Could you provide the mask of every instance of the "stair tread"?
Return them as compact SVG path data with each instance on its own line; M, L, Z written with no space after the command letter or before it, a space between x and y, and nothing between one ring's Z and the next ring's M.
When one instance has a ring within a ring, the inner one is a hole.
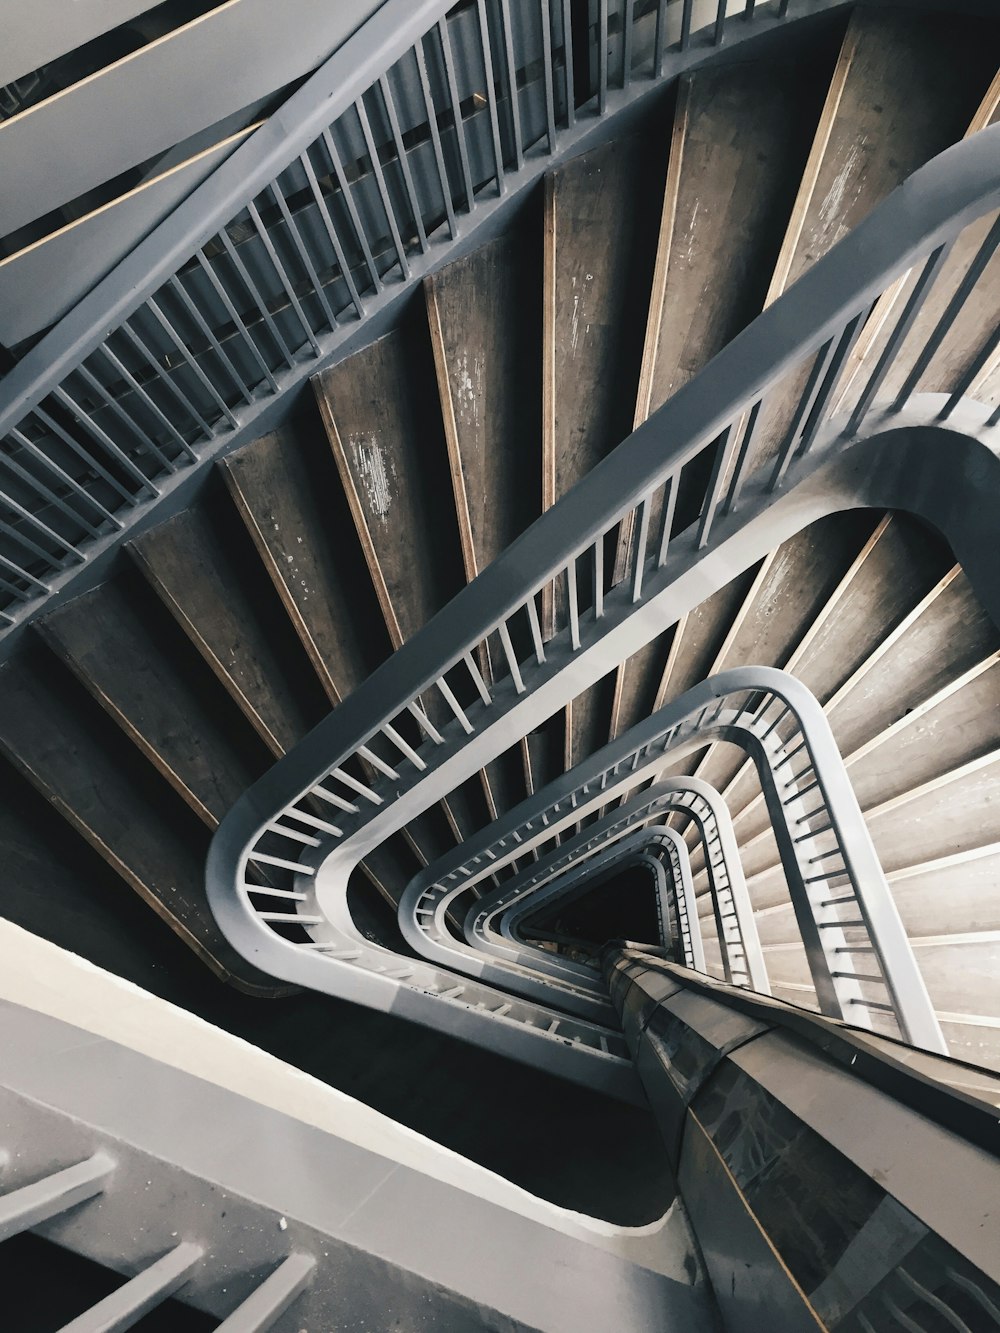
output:
M818 91L828 60L800 57L789 63L770 61L714 70L701 70L682 78L668 170L665 211L658 248L658 276L651 301L637 419L643 420L698 371L762 310L769 276L773 269L821 107Z
M769 302L777 297L911 173L963 136L996 70L996 25L975 18L858 8L852 14L768 296ZM773 457L786 433L809 373L809 364L792 373L772 395L763 413L754 447L754 467Z
M191 509L135 538L127 547L139 568L276 756L290 749L310 728L311 720L270 635L260 621L258 603L238 570L239 552L227 548L204 514Z
M214 828L259 774L231 744L225 720L167 655L164 645L154 642L134 603L119 584L109 583L70 602L38 623L39 633L207 825Z
M536 305L528 297L540 284L539 262L524 236L517 232L492 241L427 280L425 294L467 578L471 578L495 560L541 512L540 410L541 392L541 323Z
M447 460L429 350L418 336L399 329L316 377L312 382L393 646L398 647L420 628L462 587L462 568Z
M222 978L250 993L271 996L288 990L247 963L221 935L206 901L204 884L204 861L209 834L150 768L142 773L138 755L129 766L124 737L118 748L87 710L85 700L72 698L72 682L49 681L37 663L7 664L0 674L0 749L17 769L158 914Z
M272 581L332 704L338 703L363 682L376 662L361 626L373 626L377 607L364 605L363 561L341 541L337 550L333 538L345 535L346 509L335 472L329 459L307 459L304 445L287 428L259 438L228 455L220 464L227 486ZM379 635L382 658L389 652L383 636ZM315 467L321 461L329 465L326 471Z

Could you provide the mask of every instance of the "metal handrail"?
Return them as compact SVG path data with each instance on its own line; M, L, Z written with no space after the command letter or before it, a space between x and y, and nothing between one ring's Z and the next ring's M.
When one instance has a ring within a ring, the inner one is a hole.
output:
M448 17L455 0L385 0L379 9L277 110L13 367L0 386L0 627L22 621L99 547L157 502L171 478L212 455L262 404L310 371L396 287L404 288L432 250L447 250L470 217L507 191L530 155L552 158L575 132L577 118L606 115L612 93L627 100L633 88L664 78L666 52L687 53L700 26L699 45L718 46L733 23L724 0L660 0L652 7L625 0L601 0L583 35L594 74L584 87L576 65L583 44L571 5L553 0L483 0ZM739 19L762 12L763 27L786 20L789 0L749 0ZM810 0L804 12L835 0Z
M294 861L256 848L243 856L238 897L209 882L213 908L233 945L269 973L335 995L401 1011L437 1026L464 1009L470 1039L492 1046L490 1014L511 1015L510 995L522 997L509 1022L518 1024L534 1059L539 1057L539 1036L556 1035L574 1046L576 1077L589 1078L589 1056L606 1053L609 1017L580 966L569 962L543 969L530 967L530 956L504 960L449 937L446 915L468 891L605 806L615 796L657 776L664 766L715 739L742 745L757 765L822 1011L861 1026L873 1026L873 1013L884 1012L908 1039L928 1049L944 1049L940 1029L825 716L808 689L782 671L745 667L714 677L662 709L415 877L398 905L400 930L421 959L416 962L366 940L351 918L346 888L365 846L357 839L347 855L343 838L312 823L310 835L299 835ZM724 950L762 990L767 982L734 841L726 848L728 898L714 885ZM669 793L659 793L607 818L607 828L649 818L659 802L695 813L673 783ZM551 855L569 868L586 843L601 839L604 827ZM697 779L684 779L684 785L708 806ZM271 875L268 885L248 877L251 865ZM286 811L275 837L289 836ZM508 1031L511 1050L522 1043ZM451 1002L447 1015L439 997Z
M303 801L324 802L345 864L352 864L483 766L669 624L662 610L681 575L701 559L714 534L740 532L811 464L852 447L860 430L873 416L889 427L911 398L901 396L883 409L876 392L915 315L917 300L906 301L883 353L848 420L821 437L823 418L866 310L900 277L925 260L929 264L966 224L1000 204L1000 127L993 127L950 149L911 177L520 538L253 786L222 824L210 854L209 891L220 918L247 861L298 852ZM801 389L781 451L750 475L753 438L773 394L818 352L806 389ZM603 570L604 535L631 525L638 554L627 579L593 599L581 607L577 571ZM715 464L699 518L680 534L671 529L678 480L684 467L708 450ZM548 642L540 635L540 600L557 582L567 593L567 625ZM478 666L488 647L496 669L488 683ZM432 721L430 699L454 722L445 727ZM954 405L934 403L933 420L947 419ZM649 533L654 507L661 511L661 533Z

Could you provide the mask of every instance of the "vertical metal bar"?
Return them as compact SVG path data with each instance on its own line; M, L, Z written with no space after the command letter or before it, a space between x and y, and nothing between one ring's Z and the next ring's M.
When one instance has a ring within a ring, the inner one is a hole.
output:
M129 386L137 397L160 424L164 430L190 459L196 460L197 454L173 423L159 407L105 342L98 349L114 370ZM193 412L195 422L203 427L205 436L210 438L211 433L198 414ZM125 320L120 329L131 340L135 335ZM169 376L154 362L162 383L169 383Z
M444 678L440 677L435 683L455 717L459 722L466 734L472 734L474 729L467 716L450 687Z
M555 152L555 138L554 77L551 22L551 0L539 0L540 6L543 54L543 71L545 94L546 130L548 149L550 154Z
M749 20L753 17L754 9L755 11L756 0L746 0L743 16L744 20Z
M598 41L598 110L600 115L604 114L606 110L608 87L608 0L599 0Z
M809 451L826 416L826 410L833 394L838 386L845 364L871 312L870 306L849 321L839 339L821 388L810 410L795 456L802 457Z
M504 166L494 79L494 69L485 0L477 0L477 9L481 50L485 77L485 93L487 100L491 131L497 187L500 195L504 194L506 189L504 174Z
M515 169L520 169L523 164L523 144L514 50L510 0L500 0L502 22L505 50L505 59L510 107L510 115L513 140Z
M63 1327L60 1333L119 1333L131 1327L158 1306L187 1281L191 1270L204 1254L202 1246L189 1242L183 1242L78 1317Z
M372 253L369 241L348 183L341 158L330 129L324 129L320 136L330 161L339 188L367 268L373 289L377 294L383 290L383 283Z
M447 20L442 18L437 24L442 50L442 54L456 132L456 140L466 193L467 211L471 212L474 205L474 191L471 173L467 140L456 80L454 55Z
M205 438L211 438L213 433L202 415L179 386L174 381L144 340L136 333L127 320L123 320L120 329L145 362L154 372L160 385L169 391L171 395L189 415L202 431ZM149 407L159 419L163 420L166 429L177 438L184 451L195 457L194 451L167 420L142 389L136 386L136 391L146 400ZM120 373L127 375L124 366Z
M316 1262L312 1255L294 1252L282 1262L238 1308L218 1326L215 1333L263 1333L271 1327L301 1292L311 1278Z
M198 250L195 257L237 329L251 355L262 371L265 379L273 392L277 392L278 384L269 366L216 273L202 251Z
M567 128L572 128L575 123L576 115L573 61L572 14L571 0L562 0L564 67L564 74L566 101Z
M22 579L44 593L50 593L52 589L50 584L37 577L11 559L0 555L0 564L16 577ZM20 600L28 600L27 594L20 590L15 590Z
M528 616L530 629L536 660L539 665L543 664L546 658L541 632L538 613L534 594L525 603Z
M954 387L950 396L937 415L938 420L947 419L984 369L995 356L1000 345L1000 324L998 324L968 367L959 378Z
M574 652L580 649L579 615L576 564L576 558L572 557L566 567L565 571L567 590L567 598L571 645Z
M76 441L40 406L36 406L34 414L48 431L55 435L83 461L86 466L95 472L129 505L133 507L139 503L139 499L124 487L94 456L91 452ZM117 520L113 520L120 527L124 526Z
M685 51L689 48L691 32L692 20L693 0L683 0L682 8L680 42L679 45L681 51Z
M378 151L375 145L363 95L353 104L362 132L378 190L403 279L409 279L410 269L398 225Z
M313 349L315 355L319 354L319 345L312 328L296 295L292 284L270 236L260 217L255 201L249 200L246 206L254 228L263 245L288 300L294 311L309 344Z
M1000 217L998 217L977 252L969 268L918 356L893 405L893 411L899 411L913 392L953 324L992 258L1000 241Z
M623 90L631 85L634 35L634 6L635 0L625 0L624 7L622 36L623 54L622 83Z
M475 686L484 704L488 706L493 702L489 689L471 653L464 653L463 659Z
M306 175L311 191L333 251L341 275L348 289L351 301L359 319L364 317L366 312L351 270L331 213L318 181L308 150L299 156L299 161Z
M856 432L886 376L942 268L954 242L950 240L933 251L925 262L904 307L862 392L847 425L846 432L850 436Z
M378 81L390 128L419 244L422 252L426 253L428 245L426 232L409 161L404 145L394 98L387 75L381 75Z
M236 418L223 397L202 366L189 350L184 340L164 314L154 298L150 297L146 302L146 306L196 377L215 402L220 411L234 428L237 424Z
M772 493L779 487L794 455L803 429L835 353L837 338L831 337L820 349L813 361L806 384L797 404L792 421L778 454L768 488Z
M722 434L717 437L709 485L699 518L696 541L697 549L702 550L707 544L718 507L727 468L731 459L734 439L734 428L731 422Z
M154 497L159 495L159 491L153 483L103 430L95 424L83 410L62 387L56 387L51 395L76 417L82 427L98 441L124 470L144 489L148 490Z
M221 363L233 380L246 404L252 403L253 397L251 390L237 370L228 353L223 350L222 346L200 311L178 278L175 276L168 279L168 285L184 306L186 310L210 345Z
M744 423L743 432L733 473L723 512L727 515L736 511L748 468L753 444L760 421L764 397L754 403Z
M280 184L280 178L276 177L271 183L269 189L280 212L290 239L311 284L312 290L320 304L326 317L328 327L332 333L337 327L338 321L324 290L318 273L301 232L291 213L283 190Z
M667 0L658 0L654 41L654 48L653 71L654 78L662 77L664 54Z
M76 366L76 373L112 414L117 417L131 437L129 443L146 449L165 471L172 473L178 469L176 463L165 455L153 439L121 405L111 392L88 368L84 362ZM92 432L98 433L107 447L118 448L106 433L93 422L89 413L84 423ZM53 396L58 396L64 390L55 390Z
M453 240L458 234L458 230L449 178L429 79L422 39L420 39L413 48L417 65L422 94L444 206L448 222L450 236Z
M639 521L635 529L633 555L632 587L631 600L634 605L641 600L650 517L651 501L648 495L641 502L639 508Z
M36 529L41 535L79 561L84 561L85 557L73 544L50 527L16 500L4 492L0 492L0 500L16 515ZM51 553L15 528L10 528L9 531L12 538L31 549L49 564L53 564L53 557Z
M498 631L516 692L520 694L524 692L525 688L513 647L507 622L503 620L498 627Z
M726 14L728 0L718 0L718 5L713 34L713 45L720 46L724 43Z
M603 534L599 534L593 546L594 612L594 621L602 619L604 613L604 539Z
M84 527L90 536L97 537L101 535L99 527L71 506L68 502L51 490L19 462L7 454L2 454L0 462L27 484L40 496L64 513L68 518ZM17 428L10 431L10 437L33 458L42 463L83 502L89 505L101 515L101 519L110 522L119 529L125 525L118 520L77 482L43 454Z
M281 355L290 369L294 367L294 357L286 341L277 326L268 308L264 298L239 255L225 227L217 233L219 239L265 324L270 332Z
M73 1166L49 1175L34 1183L14 1190L0 1197L0 1240L5 1240L60 1214L76 1204L91 1198L102 1192L107 1178L115 1164L105 1153L98 1152L89 1158Z
M660 540L657 559L657 569L662 568L666 561L672 529L679 481L678 475L674 474L667 478L664 484L664 490Z

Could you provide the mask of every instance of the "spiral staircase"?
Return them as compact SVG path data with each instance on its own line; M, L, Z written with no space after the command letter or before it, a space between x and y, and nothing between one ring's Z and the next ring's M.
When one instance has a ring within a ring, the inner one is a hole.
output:
M14 346L0 396L5 471L0 749L3 776L6 1125L0 1220L10 1273L80 1255L79 1328L303 1328L393 1327L998 1329L999 1240L988 1210L1000 1065L1000 597L991 527L999 386L1000 24L987 6L675 3L475 4L413 12L379 58L350 38L313 79L360 80L340 120L306 80L264 126L261 166L235 153L66 314ZM119 1093L77 1104L87 1065L45 1084L73 1042L74 1006L92 1039L92 1081ZM387 1121L348 1131L335 1088L471 1159L459 1164ZM263 1184L225 1135L253 1112L267 1171ZM196 217L230 167L192 260L169 228ZM17 1327L62 1327L68 1314L33 1290ZM373 1221L324 1213L330 1197L361 1201L382 1190ZM969 1184L966 1200L935 1200L932 1162ZM205 1132L141 1121L158 1097ZM221 1189L240 1221L197 1228ZM287 167L266 135L299 133ZM261 1082L225 1071L238 1048ZM130 1279L103 1295L97 1267ZM131 1119L120 1092L149 1086ZM385 1190L378 1155L402 1164Z

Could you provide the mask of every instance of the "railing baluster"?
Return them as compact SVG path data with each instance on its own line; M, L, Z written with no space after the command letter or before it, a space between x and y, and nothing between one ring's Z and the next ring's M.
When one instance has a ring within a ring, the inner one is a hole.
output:
M658 79L662 76L666 31L666 22L667 0L657 0L657 9L654 39L653 72L654 78Z
M456 135L456 141L466 194L467 211L471 212L474 206L474 190L471 173L466 132L462 114L456 79L454 55L447 20L443 19L438 22L437 28L442 49L442 56L452 109Z
M200 363L191 353L183 339L174 326L167 318L154 298L150 296L144 307L153 317L187 365L189 369L216 404L231 426L237 425L236 418L223 397ZM215 432L201 417L197 416L204 429L207 438L211 438ZM124 330L127 326L127 320L121 325ZM189 405L189 409L194 415L194 408Z
M167 284L180 302L201 333L205 337L226 373L231 377L245 403L249 405L253 400L252 391L241 375L189 294L177 277L171 277Z
M575 125L576 114L573 57L573 37L572 8L571 0L562 0L563 39L564 59L564 78L566 98L566 127L571 128Z
M578 651L580 647L580 631L576 564L576 557L570 560L565 569L566 588L571 647L573 651Z
M435 163L451 238L456 239L458 230L450 182L438 123L437 112L433 99L422 39L419 39L413 49L416 61L424 106L435 159Z
M845 432L849 437L855 434L890 369L894 363L897 355L952 249L953 242L948 242L936 248L925 262L908 299L879 357L875 367L849 419Z
M734 427L732 422L714 442L714 454L709 484L699 517L696 541L697 548L701 550L707 545L716 514L733 451L734 436Z
M80 363L75 372L86 385L103 403L113 416L117 417L131 437L131 441L150 454L166 473L174 473L177 469L177 464L165 454L152 438L122 406L109 389L89 369L85 363ZM88 414L81 418L85 428L98 435L105 447L111 449L118 448L107 434L94 421L92 415ZM56 396L60 396L64 390L56 390ZM124 450L119 450L120 456L125 457ZM144 473L139 472L140 476L146 477ZM78 405L76 410L82 412Z
M98 1152L78 1164L53 1173L32 1184L24 1186L0 1196L0 1241L8 1239L63 1213L71 1207L101 1194L114 1167L112 1159L104 1153Z
M965 304L1000 244L1000 216L994 222L938 322L925 342L891 407L894 412L900 411L913 393Z
M543 57L543 75L545 95L546 132L548 150L550 154L555 152L556 138L554 94L554 68L553 64L551 0L539 0L541 21Z
M718 0L718 5L713 33L713 45L720 46L724 43L726 15L728 0Z
M471 653L466 652L463 656L463 660L482 700L486 706L490 706L493 700L485 680Z
M323 129L320 137L336 179L342 201L346 207L353 231L368 271L373 290L376 294L382 291L384 285L372 252L368 237L362 221L348 181L339 150L336 145L331 128Z
M834 355L836 344L836 338L830 338L823 345L814 358L805 387L798 401L791 424L778 453L772 473L769 488L772 493L778 489L791 462L798 444L800 436Z
M288 368L293 368L295 360L286 340L278 328L264 297L236 249L225 227L217 235L252 301L274 341Z
M65 430L41 407L35 407L34 414L47 430L58 437L88 468L92 468L129 506L133 507L140 503L140 498L133 494L104 467L91 451L80 444ZM147 487L143 478L143 489Z
M514 53L512 21L510 0L500 0L500 8L504 41L511 126L514 151L514 165L519 171L523 164L523 148L519 98L517 84L517 74Z
M623 24L622 29L622 89L628 89L631 83L634 39L634 8L635 0L624 0Z
M416 703L412 702L407 705L407 710L415 719L421 731L436 745L444 744L444 739L420 707Z
M93 420L62 387L55 387L52 396L77 419L79 425L97 441L107 452L141 487L154 497L159 497L160 490L104 431Z
M503 149L501 141L494 75L494 67L485 0L477 0L480 44L485 76L485 94L487 102L493 150L496 182L499 196L506 192Z
M681 29L679 47L681 51L685 51L689 48L691 33L693 4L693 0L683 0L682 7Z
M474 728L468 718L451 689L443 677L439 677L435 683L451 710L466 734L473 734Z
M247 205L247 210L254 228L266 251L280 283L291 306L294 310L307 341L312 348L315 355L319 355L320 347L310 323L307 318L269 233L262 221L255 203L251 200Z
M812 406L794 457L801 458L808 453L825 419L828 405L839 384L844 367L872 310L871 305L849 321L839 339L821 388Z
M388 723L383 723L382 732L401 753L421 771L425 770L427 765L414 748L410 746L394 727Z
M602 533L596 540L592 548L593 558L594 600L594 613L593 617L595 621L602 619L604 614L604 537Z
M426 254L428 247L428 241L410 164L404 144L395 102L388 76L382 75L378 81L392 136L408 202L421 251Z
M196 260L235 326L243 341L244 345L260 368L272 392L278 392L278 385L269 365L236 308L227 291L202 250L196 251ZM253 400L250 396L248 402Z
M280 178L276 178L270 185L270 192L282 216L288 235L311 284L312 293L319 302L326 318L328 328L332 333L338 326L338 322L298 225L294 219L290 210L283 190L280 184Z
M539 617L534 594L525 602L534 651L537 663L542 666L546 659L545 650L541 632Z
M62 1328L60 1333L105 1333L128 1329L145 1315L159 1306L187 1281L193 1267L205 1255L202 1246L189 1242L182 1242L144 1270Z
M969 390L991 362L995 361L1000 344L1000 324L998 324L968 367L959 378L946 402L940 410L937 419L944 420L949 417Z
M599 0L598 37L598 110L600 115L604 115L607 107L608 81L608 0Z
M286 1258L216 1329L216 1333L264 1333L275 1323L307 1285L316 1267L316 1260L310 1254L294 1253Z
M366 310L355 281L329 207L319 184L308 150L299 156L299 161L304 171L315 203L332 249L341 276L346 284L350 298L359 319L364 318Z
M116 374L124 380L167 434L190 460L197 460L197 453L172 422L114 353L106 341L99 349ZM173 387L171 377L153 359L152 363L158 374L160 384ZM182 401L197 423L201 425L206 435L210 435L207 426L181 394ZM132 340L136 346L145 349L126 321L121 325L121 331Z
M678 475L670 475L664 484L663 504L661 518L661 528L657 559L657 569L661 569L665 565L668 553L673 523L679 480Z
M650 516L651 500L647 495L639 504L639 521L635 528L632 558L632 581L631 598L633 605L641 601Z
M410 275L410 268L398 224L378 150L375 144L363 94L353 105L362 133L394 249L396 253L402 279L407 280Z
M0 464L32 489L33 493L57 509L73 522L84 528L90 536L96 538L101 535L99 527L80 513L8 454L0 454ZM97 501L92 499L86 490L55 465L51 463L51 470L59 477L63 484L68 486L79 499L90 504L119 529L123 525L116 520ZM23 448L27 445L33 457L37 456L44 461L49 462L16 430L12 430L11 437Z
M517 695L525 692L525 688L513 647L507 621L503 620L498 627L498 632Z

